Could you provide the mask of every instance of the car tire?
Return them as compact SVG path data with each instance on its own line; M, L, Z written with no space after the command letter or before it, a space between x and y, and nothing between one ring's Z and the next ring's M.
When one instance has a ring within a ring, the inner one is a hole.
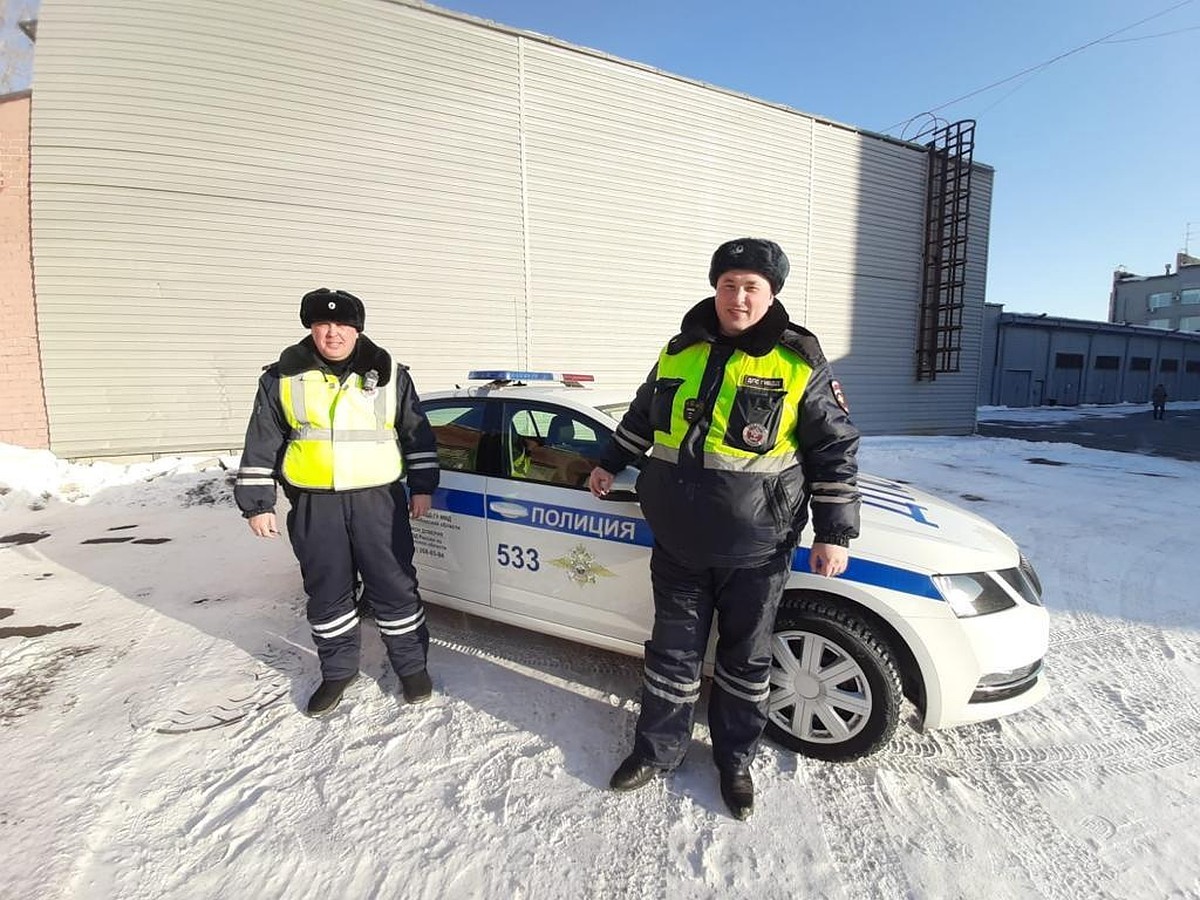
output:
M782 746L807 756L830 761L848 761L871 754L887 743L895 732L899 719L903 695L898 666L889 645L867 621L841 608L835 601L823 596L786 595L776 619L772 643L771 694L768 703L767 735Z

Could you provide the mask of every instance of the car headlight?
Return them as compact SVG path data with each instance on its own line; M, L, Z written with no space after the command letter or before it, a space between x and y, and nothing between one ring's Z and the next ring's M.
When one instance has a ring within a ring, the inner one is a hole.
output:
M1041 598L1043 591L1042 585L1040 579L1031 563L1022 553L1020 556L1019 568L1021 573L1029 582L1037 598L1034 602L1040 605Z
M1016 606L1016 602L991 573L973 573L971 574L943 575L933 576L934 583L955 614L961 618L978 616L996 612Z
M999 571L995 574L1001 578L1026 602L1036 606L1041 606L1042 585L1034 569L1027 559L1022 554L1017 568Z

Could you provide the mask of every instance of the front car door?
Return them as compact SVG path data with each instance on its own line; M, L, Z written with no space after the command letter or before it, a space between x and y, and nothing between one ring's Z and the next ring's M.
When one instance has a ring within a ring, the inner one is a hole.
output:
M608 429L583 414L542 401L506 399L500 424L500 474L488 480L487 527L491 558L492 600L495 609L590 633L593 642L637 650L650 634L653 618L648 562L652 538L636 501L598 500L586 488L587 479L609 434Z

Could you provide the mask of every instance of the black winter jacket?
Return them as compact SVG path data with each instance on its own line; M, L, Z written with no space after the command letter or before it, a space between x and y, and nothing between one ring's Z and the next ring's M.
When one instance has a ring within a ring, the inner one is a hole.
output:
M704 340L712 345L702 383L702 409L685 438L677 464L651 458L644 458L637 485L642 510L657 540L672 556L697 567L747 567L760 565L779 552L793 549L807 520L810 500L816 541L846 546L859 532L860 495L856 484L859 435L843 405L816 336L791 322L777 299L761 321L737 338L721 337L713 297L694 306L684 317L680 333L670 340L665 351L671 355ZM799 409L797 464L779 473L730 472L703 468L703 446L727 362L736 349L756 357L768 354L778 345L798 353L813 369ZM600 466L614 474L633 462L654 442L650 414L657 377L657 364L643 384L602 455Z
M332 375L332 368L318 353L310 336L284 350L278 362L266 367L260 379L253 410L248 426L238 475L234 490L235 500L245 518L275 510L277 480L288 494L299 490L283 481L280 468L291 430L284 414L280 397L280 379L315 369ZM394 364L390 354L360 334L345 374L365 375L372 370L378 373L381 388L393 377L397 378L395 428L400 448L405 457L414 452L436 452L436 441L406 367ZM437 468L410 469L406 464L408 489L413 494L432 494L438 486L439 472ZM269 483L253 474L253 470L271 470L274 479Z

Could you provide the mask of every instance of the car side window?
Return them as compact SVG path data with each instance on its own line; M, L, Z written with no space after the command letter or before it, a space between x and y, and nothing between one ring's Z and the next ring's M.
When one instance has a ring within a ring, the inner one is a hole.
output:
M458 402L433 406L425 404L424 409L436 438L439 465L442 469L471 472L479 472L480 452L484 434L484 406L477 402Z
M511 477L579 488L584 487L591 471L598 462L600 451L607 437L585 418L565 409L552 409L508 403L504 455Z

